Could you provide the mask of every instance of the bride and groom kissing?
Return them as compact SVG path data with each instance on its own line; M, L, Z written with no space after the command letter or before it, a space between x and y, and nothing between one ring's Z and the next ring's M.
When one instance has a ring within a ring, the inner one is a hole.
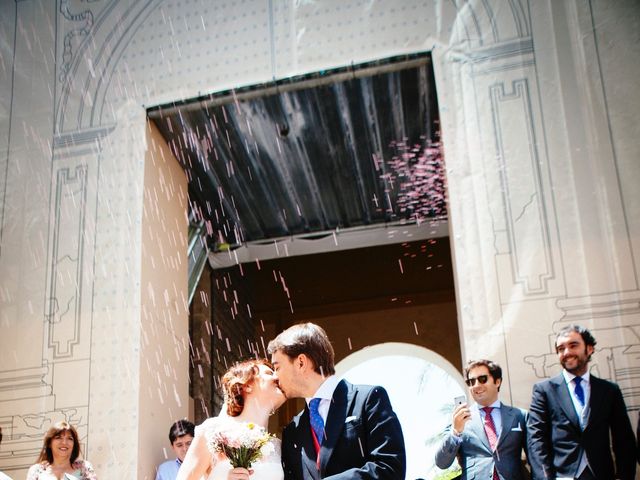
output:
M266 360L250 360L234 365L223 375L224 405L220 416L208 419L196 428L196 434L178 474L177 480L317 480L377 479L400 480L405 478L406 464L404 442L400 424L384 389L378 386L354 385L335 376L333 349L324 329L312 323L291 326L268 344L271 363ZM272 436L261 446L259 458L248 468L233 467L220 445L220 439L232 443L247 434L248 430L266 432L269 416L289 398L306 398L306 407L283 429L281 441Z

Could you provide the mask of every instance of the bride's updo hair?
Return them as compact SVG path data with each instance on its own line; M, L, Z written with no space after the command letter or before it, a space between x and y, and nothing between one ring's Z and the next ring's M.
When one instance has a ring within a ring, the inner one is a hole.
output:
M240 415L244 407L244 403L246 395L246 387L251 384L259 373L259 366L262 365L272 368L271 364L265 359L253 359L237 363L230 368L224 375L221 380L224 397L224 401L228 415L234 417Z

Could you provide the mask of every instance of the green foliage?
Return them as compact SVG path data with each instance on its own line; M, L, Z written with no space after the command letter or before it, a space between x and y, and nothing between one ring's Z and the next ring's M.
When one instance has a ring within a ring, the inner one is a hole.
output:
M253 462L260 458L261 454L260 449L262 445L257 445L253 447L242 446L237 448L230 447L226 445L222 445L222 449L225 454L234 468L250 468Z

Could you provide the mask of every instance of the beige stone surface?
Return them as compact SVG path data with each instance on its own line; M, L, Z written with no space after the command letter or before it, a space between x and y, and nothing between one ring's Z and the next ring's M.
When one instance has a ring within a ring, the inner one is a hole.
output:
M87 457L95 463L100 478L150 478L166 444L167 425L187 412L185 258L184 180L147 129L144 107L338 66L428 50L433 54L448 179L451 240L462 357L493 357L503 364L511 402L526 406L532 382L557 372L552 333L571 321L587 324L599 341L593 372L620 383L630 410L639 408L636 351L640 343L640 208L638 148L640 99L637 89L640 12L634 0L553 1L537 0L446 2L439 1L211 2L179 0L127 2L55 2L37 0L1 3L0 52L0 421L5 437L0 450L0 468L18 478L36 458L44 430L54 420L65 417L78 425Z

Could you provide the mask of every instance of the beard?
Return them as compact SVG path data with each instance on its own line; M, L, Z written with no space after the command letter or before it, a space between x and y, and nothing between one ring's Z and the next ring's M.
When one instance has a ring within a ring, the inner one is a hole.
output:
M566 359L561 361L561 364L566 371L575 375L577 372L581 372L586 369L589 359L589 357L585 349L584 355L577 355L574 357ZM572 362L573 366L569 366Z

